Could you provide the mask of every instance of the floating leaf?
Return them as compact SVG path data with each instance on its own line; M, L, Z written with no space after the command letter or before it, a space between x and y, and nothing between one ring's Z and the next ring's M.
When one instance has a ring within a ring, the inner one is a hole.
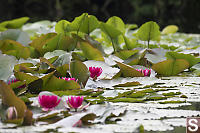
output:
M140 103L145 102L141 99L133 98L120 98L116 99L110 100L107 101L114 102L122 102L135 103Z
M140 72L136 70L130 66L127 65L116 61L117 64L120 68L121 73L122 71L122 76L125 77L143 77L144 75Z
M178 26L174 25L170 25L166 26L162 31L162 34L172 34L177 32L178 30Z
M181 72L189 67L189 65L188 61L187 61L183 59L177 59L175 60L169 59L167 60L166 60L162 62L157 63L152 66L152 69L158 73L159 74L165 76L171 76L179 74Z
M127 82L123 84L119 84L112 87L128 87L140 85L140 83L138 82Z
M80 61L75 61L77 60L73 61L70 63L70 72L72 77L76 79L78 79L78 83L80 84L84 84L82 85L85 86L89 77L89 73L88 69L85 64L84 64Z
M170 101L158 102L161 104L174 104L181 103L185 103L187 101L183 101L177 100L179 101Z
M194 58L196 57L190 54L185 54L171 51L166 53L166 57L169 59L186 59L184 60L188 61L189 64L189 68L198 63L199 61L200 63L200 58Z

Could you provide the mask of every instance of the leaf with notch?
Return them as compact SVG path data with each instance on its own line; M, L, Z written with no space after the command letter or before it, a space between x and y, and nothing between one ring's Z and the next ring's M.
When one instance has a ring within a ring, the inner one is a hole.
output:
M189 64L188 61L187 61L184 59L177 59L175 60L170 59L154 64L152 67L153 70L160 75L167 76L174 76L178 74L188 68L189 68Z

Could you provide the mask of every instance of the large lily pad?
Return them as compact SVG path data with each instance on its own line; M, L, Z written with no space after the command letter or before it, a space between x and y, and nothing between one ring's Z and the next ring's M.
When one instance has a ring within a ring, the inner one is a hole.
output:
M152 69L159 74L165 76L169 76L176 75L188 68L189 68L189 64L188 61L187 61L183 59L179 59L173 60L170 59L166 60L162 62L157 63L152 66Z

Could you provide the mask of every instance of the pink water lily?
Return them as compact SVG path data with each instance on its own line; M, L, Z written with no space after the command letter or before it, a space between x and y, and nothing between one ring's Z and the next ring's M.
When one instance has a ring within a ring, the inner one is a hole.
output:
M72 97L68 97L68 99L66 101L69 107L76 110L74 111L77 111L77 109L84 109L90 105L88 104L84 106L82 104L84 99L82 95L81 97L79 96L70 96Z
M90 75L91 78L93 78L94 82L97 78L98 77L101 75L102 71L103 71L101 67L89 67Z
M74 78L69 78L63 77L59 79L63 79L67 81L74 80L76 82L78 81Z
M52 95L44 95L40 96L39 94L38 99L40 105L43 109L43 111L48 111L53 109L60 103L61 99L58 99L58 96Z
M143 69L145 70L141 69L135 69L138 71L144 74L144 76L150 76L151 74L151 69Z

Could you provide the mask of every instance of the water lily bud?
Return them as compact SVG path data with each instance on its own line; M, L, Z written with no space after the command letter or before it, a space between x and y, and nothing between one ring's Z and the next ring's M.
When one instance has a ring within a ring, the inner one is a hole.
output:
M13 106L11 107L9 107L6 112L6 116L8 120L12 120L17 118L17 111L15 107Z

